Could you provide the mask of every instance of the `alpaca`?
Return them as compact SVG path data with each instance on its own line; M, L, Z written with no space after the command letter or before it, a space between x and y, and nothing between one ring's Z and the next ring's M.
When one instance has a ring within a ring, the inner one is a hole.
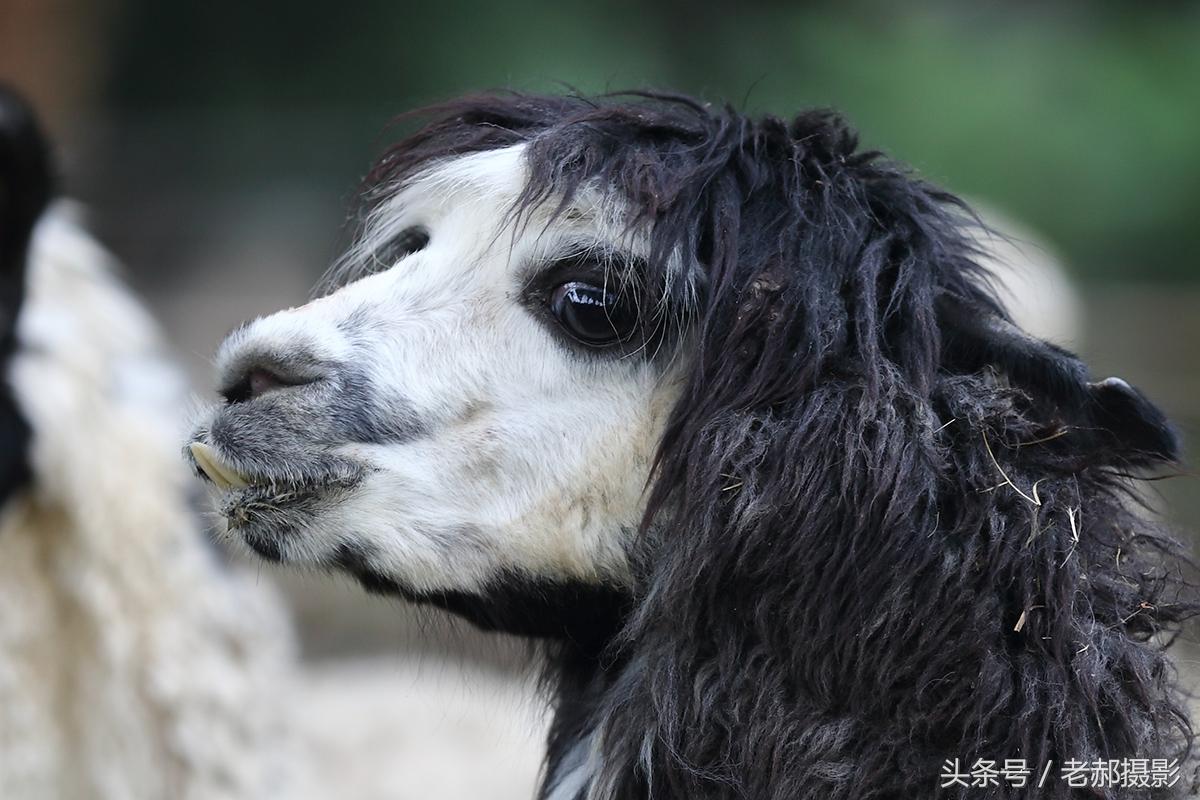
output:
M469 97L423 112L424 126L389 150L367 177L362 232L308 304L251 321L228 336L216 357L222 403L205 414L186 452L213 490L229 536L270 561L348 572L368 590L451 611L482 627L542 642L554 708L540 797L549 800L632 798L1153 798L1182 796L1192 728L1165 644L1198 607L1187 583L1187 556L1137 502L1135 477L1179 461L1179 441L1165 417L1137 390L1116 377L1093 382L1078 358L1017 328L988 285L974 218L962 202L858 144L847 124L827 111L758 120L679 96L644 93L593 99L512 94ZM1164 779L1094 781L1079 789L1071 764L1158 758L1176 770ZM947 776L948 765L1008 764L1014 774Z
M17 96L0 88L0 362L0 768L0 797L27 800L75 798L217 800L295 798L285 779L292 771L279 689L289 675L290 647L287 625L274 598L215 558L187 494L188 475L177 456L183 381L164 357L159 333L143 309L114 278L111 258L83 231L72 208L53 198L51 158L31 113Z

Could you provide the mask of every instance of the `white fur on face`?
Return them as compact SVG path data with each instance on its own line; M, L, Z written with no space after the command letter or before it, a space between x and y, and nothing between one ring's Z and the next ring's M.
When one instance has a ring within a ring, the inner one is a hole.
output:
M503 574L620 585L629 580L625 546L640 520L654 450L678 390L678 374L659 359L591 353L566 341L544 310L531 306L525 289L546 263L593 247L637 253L636 238L622 234L618 213L599 203L549 221L548 209L516 227L508 223L510 208L524 186L523 148L519 146L455 159L415 180L379 209L351 260L367 261L399 232L419 226L430 236L427 246L308 304L259 319L232 335L221 348L217 365L229 384L262 352L289 359L297 351L338 390L291 387L219 409L199 434L230 467L250 478L300 473L288 463L269 463L264 452L305 462L336 461L338 475L355 475L296 515L273 508L251 515L255 541L271 534L282 561L331 564L353 553L355 564L415 592L478 589ZM232 533L245 535L246 510L260 511L274 499L240 502L236 489L224 499Z

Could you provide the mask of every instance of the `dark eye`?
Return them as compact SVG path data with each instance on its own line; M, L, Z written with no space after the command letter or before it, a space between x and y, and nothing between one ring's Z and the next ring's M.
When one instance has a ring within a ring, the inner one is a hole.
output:
M422 227L417 226L405 229L398 234L377 251L375 257L376 262L389 267L405 257L423 249L428 245L430 238L428 231Z
M555 288L549 299L549 309L566 332L573 338L588 346L599 347L623 341L631 336L637 324L636 307L616 293L591 284L580 282L567 282Z

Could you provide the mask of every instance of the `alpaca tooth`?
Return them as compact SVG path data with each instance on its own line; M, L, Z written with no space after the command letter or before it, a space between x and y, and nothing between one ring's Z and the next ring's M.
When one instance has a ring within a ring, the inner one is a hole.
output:
M249 482L231 467L222 463L212 447L200 442L194 442L188 447L201 470L220 488L224 490L245 488L249 486Z
M190 445L190 450L197 465L200 469L219 489L228 490L230 487L229 483L212 462L207 453L208 447L198 443L194 443Z
M246 488L250 485L249 481L227 465L219 465L224 476L232 488L237 489L242 489Z

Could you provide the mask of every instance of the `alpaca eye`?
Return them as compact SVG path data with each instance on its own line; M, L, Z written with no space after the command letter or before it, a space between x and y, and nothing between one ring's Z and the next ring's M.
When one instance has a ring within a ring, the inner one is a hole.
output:
M550 311L569 335L584 344L595 347L603 346L623 341L631 335L637 323L636 311L616 294L597 286L581 282L569 282L560 285L552 292L549 302Z
M381 248L375 255L375 260L382 265L391 266L405 257L423 249L428 245L430 238L428 231L424 227L415 226L403 230Z

